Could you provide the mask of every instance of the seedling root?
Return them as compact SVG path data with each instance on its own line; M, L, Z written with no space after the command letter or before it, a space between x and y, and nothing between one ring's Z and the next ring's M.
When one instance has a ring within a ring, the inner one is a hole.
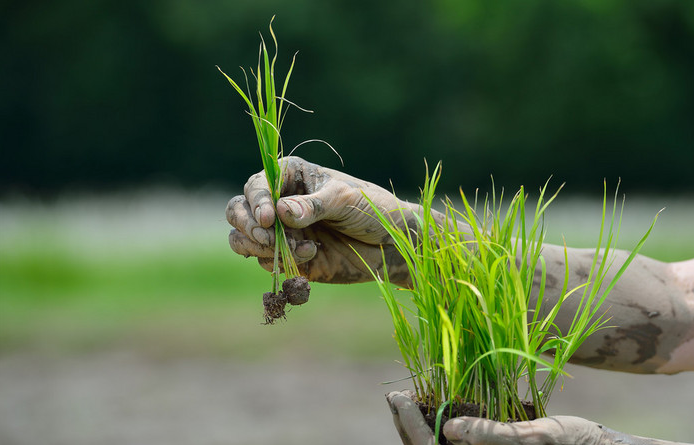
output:
M285 305L289 304L295 306L302 305L308 301L310 292L310 286L306 277L298 276L284 281L282 285L283 290L281 290L276 294L272 292L267 292L263 294L263 300L265 324L273 325L277 319L286 319Z

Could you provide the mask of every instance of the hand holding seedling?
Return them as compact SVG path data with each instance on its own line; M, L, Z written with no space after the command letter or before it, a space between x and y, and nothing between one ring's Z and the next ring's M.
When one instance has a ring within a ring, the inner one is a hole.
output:
M230 247L240 255L257 257L260 265L270 272L273 266L275 235L273 225L277 215L287 228L287 237L300 273L311 281L331 283L352 283L368 281L373 278L354 249L375 269L381 268L382 263L381 244L384 248L392 281L405 284L408 278L407 269L389 242L389 236L377 220L373 218L362 193L366 192L370 198L386 211L408 204L398 200L383 188L340 172L311 163L297 157L289 157L282 160L284 179L276 215L267 184L264 172L253 175L244 186L244 195L236 196L229 201L226 211L227 220L233 227L229 236Z
M451 419L443 426L442 433L450 444L457 445L561 445L567 444L608 445L626 444L637 445L687 445L681 443L645 438L617 432L594 422L582 418L570 416L553 416L529 421L513 423L502 423L475 417L463 417ZM398 433L405 445L431 445L435 444L433 431L426 423L419 409L408 392L390 392L387 397Z

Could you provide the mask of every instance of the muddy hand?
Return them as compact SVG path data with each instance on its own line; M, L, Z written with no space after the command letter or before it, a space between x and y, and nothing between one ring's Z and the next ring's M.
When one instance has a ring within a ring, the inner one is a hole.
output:
M435 445L433 432L426 422L419 408L413 400L415 394L411 391L393 391L385 396L390 407L394 423L402 441L403 445Z
M371 275L353 248L376 270L382 270L381 252L380 245L384 248L390 279L397 283L406 284L409 278L403 259L395 250L388 235L377 220L372 217L372 213L363 193L385 211L395 210L400 206L409 208L410 204L398 200L383 188L340 172L311 163L297 157L288 157L281 161L284 169L284 181L280 199L277 204L277 213L287 228L289 241L301 273L312 281L332 283L354 283L372 280ZM257 257L260 265L267 270L271 270L274 256L274 227L275 213L265 176L262 172L251 176L244 188L244 195L236 196L229 201L226 211L227 219L233 227L229 236L230 247L238 254Z
M511 423L502 423L474 417L462 417L449 420L443 427L443 434L451 444L468 445L546 445L575 444L598 445L689 445L685 444L640 437L614 431L599 424L582 418L569 416L553 416L530 421ZM391 409L396 427L404 445L434 445L434 439L432 431L425 422L424 418L412 398L412 392L391 392L386 397Z

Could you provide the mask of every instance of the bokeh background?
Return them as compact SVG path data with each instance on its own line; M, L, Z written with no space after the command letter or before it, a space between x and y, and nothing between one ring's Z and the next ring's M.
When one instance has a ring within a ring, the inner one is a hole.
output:
M392 181L399 195L415 196L424 173L424 159L443 162L442 192L488 190L492 175L497 186L514 191L522 184L532 190L552 176L552 184L567 183L548 219L550 241L590 247L596 238L603 178L614 188L620 177L627 197L620 247L631 247L659 209L667 207L643 252L666 262L694 258L694 81L694 3L686 0L454 1L413 2L345 0L79 1L2 3L0 9L0 444L122 444L399 443L382 394L408 385L379 385L402 376L386 309L373 285L315 286L310 303L291 312L285 324L261 327L261 296L270 279L251 259L237 258L226 245L225 203L260 166L253 129L241 102L214 66L241 80L239 67L256 65L259 37L273 16L280 47L278 69L283 75L295 51L300 51L287 97L315 113L290 112L283 132L287 148L307 139L326 139L341 153L345 167L322 145L304 145L298 155L383 185ZM571 368L574 377L554 399L551 413L580 415L635 434L694 441L690 407L694 376L635 376Z

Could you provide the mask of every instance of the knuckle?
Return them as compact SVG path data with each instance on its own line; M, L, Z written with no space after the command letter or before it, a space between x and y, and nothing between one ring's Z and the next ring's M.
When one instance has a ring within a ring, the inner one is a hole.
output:
M306 166L310 164L302 158L297 156L289 156L284 158L282 162L283 162L287 170L287 171L294 172L303 170Z
M300 157L296 156L288 156L283 158L284 162L286 162L288 166L290 165L294 166L302 161L302 160Z
M243 195L237 195L229 200L226 209L226 216L227 220L231 225L236 226L237 216L236 210L239 206L239 205L243 206L243 204L246 199Z
M237 229L232 229L229 234L229 244L232 250L236 253L240 255L249 256L247 249L245 248L245 244L243 240L245 238Z
M261 182L262 184L262 179L265 177L264 172L259 172L249 177L247 181L244 186L244 194L247 194L250 189L257 187L256 183Z

